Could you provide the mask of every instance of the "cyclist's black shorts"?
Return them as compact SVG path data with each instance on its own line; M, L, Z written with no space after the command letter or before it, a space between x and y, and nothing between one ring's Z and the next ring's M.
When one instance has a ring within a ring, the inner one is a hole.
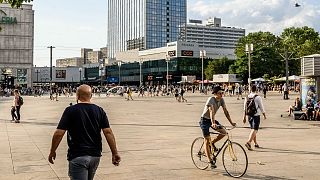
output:
M201 129L202 129L203 136L205 137L210 136L210 134L209 130L212 124L210 119L209 119L202 117L201 118L199 124ZM222 127L220 123L218 122L220 121L215 120L216 126L217 124L217 129L222 129Z

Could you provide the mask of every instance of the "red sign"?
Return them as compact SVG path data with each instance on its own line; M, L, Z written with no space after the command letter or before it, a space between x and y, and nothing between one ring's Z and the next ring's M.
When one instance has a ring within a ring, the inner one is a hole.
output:
M168 79L172 79L172 75L169 75L165 77Z
M148 76L148 80L151 81L149 80L153 80L153 76Z
M192 58L193 55L193 51L187 50L182 50L181 52L181 56L191 56Z

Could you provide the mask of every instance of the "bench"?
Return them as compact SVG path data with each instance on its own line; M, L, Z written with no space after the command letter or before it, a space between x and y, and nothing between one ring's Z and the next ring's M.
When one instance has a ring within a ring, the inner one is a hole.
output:
M302 111L294 111L292 112L293 114L293 119L296 120L301 120L299 119L302 115L302 114L306 113Z

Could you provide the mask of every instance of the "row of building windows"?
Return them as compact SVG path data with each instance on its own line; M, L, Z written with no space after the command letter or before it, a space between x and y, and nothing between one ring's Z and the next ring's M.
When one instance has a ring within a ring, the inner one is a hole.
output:
M222 29L203 28L199 29L201 28L193 28L187 27L188 31L201 32L205 31L208 32L226 32L241 33L245 33L245 31L244 30L230 29L226 29L220 28Z

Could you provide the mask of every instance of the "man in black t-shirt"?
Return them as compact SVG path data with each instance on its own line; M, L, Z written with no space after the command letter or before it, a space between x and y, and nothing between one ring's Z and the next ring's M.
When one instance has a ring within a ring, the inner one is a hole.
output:
M102 130L110 148L112 153L112 163L117 166L121 159L117 151L115 138L109 124L107 116L104 110L100 107L91 103L92 91L90 86L86 85L81 85L77 90L76 95L78 104L66 108L62 116L52 139L52 143L50 153L48 158L49 162L53 164L53 161L56 157L56 151L66 131L67 131L67 141L69 149L68 150L67 158L69 162L69 175L71 179L93 179L100 160L102 149L102 145L101 130Z

